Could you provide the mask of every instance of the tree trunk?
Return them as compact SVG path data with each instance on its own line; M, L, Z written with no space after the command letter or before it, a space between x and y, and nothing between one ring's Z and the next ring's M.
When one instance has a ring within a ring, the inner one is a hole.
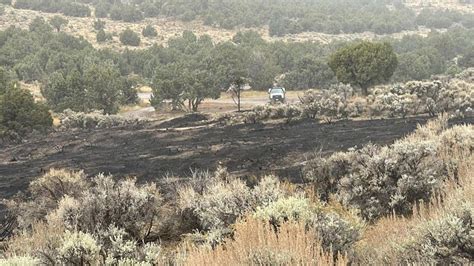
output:
M240 83L237 87L237 96L238 100L237 98L238 102L238 112L242 111L241 110L241 88Z
M364 96L368 96L368 87L366 86L361 86L362 93Z

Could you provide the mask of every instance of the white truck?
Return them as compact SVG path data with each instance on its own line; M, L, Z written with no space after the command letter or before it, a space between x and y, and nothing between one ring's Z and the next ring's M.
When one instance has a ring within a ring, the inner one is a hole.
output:
M281 87L273 87L268 90L269 97L270 101L272 104L277 103L284 103L285 101L285 96L286 92L285 88Z

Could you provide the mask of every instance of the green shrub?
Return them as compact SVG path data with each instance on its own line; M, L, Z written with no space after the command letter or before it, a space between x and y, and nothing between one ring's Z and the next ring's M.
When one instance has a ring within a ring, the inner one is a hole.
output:
M362 224L357 221L345 219L338 214L333 212L324 212L324 211L314 215L310 223L313 227L317 236L321 241L324 248L332 250L336 254L339 252L343 253L349 251L352 247L361 237Z
M96 36L96 40L98 43L102 43L113 39L112 35L110 33L106 33L103 29L101 29L97 32Z
M155 28L151 25L147 25L142 31L142 35L145 37L155 37L157 36L157 32Z
M128 28L122 32L119 37L120 40L122 44L132 46L139 46L140 44L140 37L132 30Z
M47 107L40 103L35 103L33 96L29 92L14 85L13 87L7 88L4 94L0 96L0 138L4 138L8 139L17 140L34 131L44 132L52 127L52 118Z
M94 21L93 26L94 29L98 31L103 30L105 30L105 26L106 22L102 20L98 19L99 20Z
M266 220L275 225L288 221L309 221L315 211L315 208L308 199L301 197L289 197L287 198L282 198L267 205L263 207L257 207L254 216L260 219Z

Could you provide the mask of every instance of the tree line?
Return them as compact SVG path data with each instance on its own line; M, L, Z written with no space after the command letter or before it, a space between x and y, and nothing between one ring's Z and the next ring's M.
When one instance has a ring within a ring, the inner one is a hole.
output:
M27 30L12 27L0 32L0 66L11 80L27 82L39 81L49 109L59 112L69 109L78 112L88 112L101 109L106 115L117 113L121 105L135 103L137 99L136 84L150 85L153 90L152 105L159 106L165 99L170 100L174 109L185 108L196 111L205 98L218 98L222 90L232 88L239 90L244 84L248 84L254 89L267 89L275 84L284 86L288 89L327 88L338 81L349 83L363 91L377 83L425 79L438 74L456 74L468 67L472 67L474 30L454 28L444 33L431 32L427 37L409 36L400 39L381 39L375 42L334 42L330 44L313 43L267 42L255 31L238 32L230 42L214 43L208 35L198 36L191 32L185 32L180 36L170 40L166 46L155 45L147 49L116 51L108 49L96 49L83 38L76 38L59 30L67 21L53 18L48 21L36 17ZM378 63L372 65L362 60L374 55L375 50L384 56L369 61L384 63L384 68ZM360 63L356 72L346 68L348 61ZM2 92L12 86L2 85ZM34 102L31 97L27 105L31 106Z

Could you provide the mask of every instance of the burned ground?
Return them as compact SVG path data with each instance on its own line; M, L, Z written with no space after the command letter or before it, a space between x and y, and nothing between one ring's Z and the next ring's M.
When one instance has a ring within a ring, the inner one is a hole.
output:
M169 122L165 125L157 123L150 123L141 127L126 127L122 128L58 132L52 133L45 137L37 137L18 145L0 145L0 197L9 197L26 188L31 179L52 167L60 168L83 169L87 174L110 173L116 176L136 176L141 181L153 181L170 175L189 176L192 170L212 170L219 164L226 166L232 173L242 176L256 176L273 173L296 182L301 180L300 170L304 161L316 151L326 154L347 149L355 146L359 147L367 143L388 144L412 132L418 125L426 122L428 118L410 118L363 121L342 121L331 124L321 124L311 121L300 122L292 125L282 124L261 124L226 126L210 125L182 128L177 128L188 122L176 119L176 124ZM467 118L453 123L473 123L474 118Z

